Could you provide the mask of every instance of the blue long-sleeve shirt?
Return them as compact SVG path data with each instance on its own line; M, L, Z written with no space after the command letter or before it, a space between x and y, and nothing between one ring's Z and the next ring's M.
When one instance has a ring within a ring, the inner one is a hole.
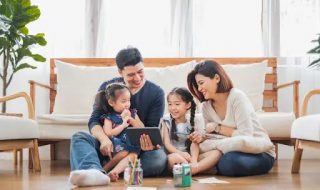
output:
M136 94L131 96L131 108L134 108L138 110L137 114L146 127L158 127L160 119L164 113L165 102L164 91L157 85L147 80L144 85ZM98 109L97 101L93 106L93 111L89 120L88 127L89 125L89 132L96 125L102 125L100 118L101 115L104 114L103 111ZM112 83L124 83L123 77L118 77L120 78L116 78L106 81L101 84L98 91L105 90L106 86Z

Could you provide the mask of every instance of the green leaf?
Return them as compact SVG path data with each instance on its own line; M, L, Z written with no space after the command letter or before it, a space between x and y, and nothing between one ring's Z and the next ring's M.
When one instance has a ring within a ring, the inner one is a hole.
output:
M19 71L20 70L29 68L34 69L38 68L35 66L33 66L27 63L22 63L24 64L19 64L19 65L16 69L15 68L13 72L15 73Z
M10 21L11 23L10 19L3 15L0 15L0 35L4 33L8 33L10 28Z
M33 54L29 56L31 57L36 61L41 62L45 62L46 61L46 57L45 59L42 55L38 54Z
M320 58L318 59L313 61L307 66L310 67L320 67L320 64L317 63L320 63Z
M27 27L23 27L18 30L23 34L27 35L29 32L28 28Z
M8 46L9 44L9 43L5 37L0 37L0 50L4 49L3 48Z
M307 52L307 53L311 54L320 53L319 50L320 52L320 47L316 47L312 49Z
M29 7L31 4L30 0L21 0L21 5L24 7Z
M37 34L36 35L36 39L38 44L42 46L44 46L48 43L47 42L44 37L46 35L43 33L39 33Z

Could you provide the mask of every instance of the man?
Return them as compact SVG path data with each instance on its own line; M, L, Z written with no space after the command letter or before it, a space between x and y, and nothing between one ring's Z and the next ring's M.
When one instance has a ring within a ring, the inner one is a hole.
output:
M104 170L102 164L109 161L112 157L113 147L111 140L105 134L101 125L100 118L102 114L95 102L93 109L88 125L91 135L83 132L78 132L72 136L70 148L70 163L72 172L70 174L70 182L77 186L88 186L109 184L110 179ZM137 109L139 117L146 127L157 127L164 112L165 99L163 90L158 86L144 78L144 69L142 56L137 48L128 48L120 51L116 57L116 63L121 77L112 79L103 83L100 87L99 91L105 89L107 85L116 82L124 83L130 90L132 94L131 99L131 107ZM147 134L140 137L140 142L142 151L140 157L144 176L156 176L161 174L165 168L167 159L163 148L154 146Z

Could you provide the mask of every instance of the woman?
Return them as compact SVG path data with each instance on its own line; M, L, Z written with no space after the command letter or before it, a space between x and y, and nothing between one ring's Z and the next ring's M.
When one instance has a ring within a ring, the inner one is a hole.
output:
M233 138L241 136L248 139L253 137L270 141L266 131L261 125L258 119L252 104L244 93L238 89L234 88L231 80L222 67L214 61L207 60L197 64L195 68L188 74L188 85L189 89L192 93L200 102L204 102L202 110L204 119L206 124L206 132L225 138ZM245 176L263 174L267 173L273 166L275 155L274 146L263 152L258 154L244 153L248 151L233 151L223 154L221 150L214 149L200 155L198 159L206 159L206 165L199 166L200 170L209 169L216 165L218 174L228 176ZM194 131L189 137L192 142L200 143L207 139L206 137Z

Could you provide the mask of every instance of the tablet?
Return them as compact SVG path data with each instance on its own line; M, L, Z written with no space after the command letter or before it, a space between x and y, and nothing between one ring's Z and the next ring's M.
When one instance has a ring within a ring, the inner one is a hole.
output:
M160 145L162 145L162 139L159 128L157 127L148 127L140 128L128 127L126 131L127 142L128 142L133 145L137 145L140 146L140 136L143 134L149 135L153 145L155 146L159 144Z

